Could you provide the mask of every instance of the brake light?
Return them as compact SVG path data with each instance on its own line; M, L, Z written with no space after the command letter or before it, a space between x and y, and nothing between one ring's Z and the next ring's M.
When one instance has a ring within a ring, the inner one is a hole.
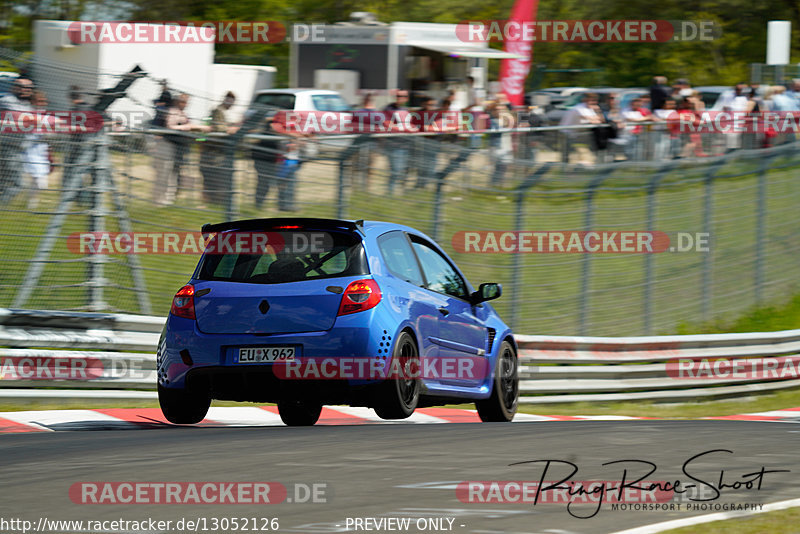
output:
M348 285L343 295L338 314L340 316L367 310L376 306L381 301L381 291L376 281L372 279L364 279L352 282Z
M170 312L173 315L190 319L195 319L195 313L193 295L194 297L194 286L190 284L184 286L178 291L174 297Z

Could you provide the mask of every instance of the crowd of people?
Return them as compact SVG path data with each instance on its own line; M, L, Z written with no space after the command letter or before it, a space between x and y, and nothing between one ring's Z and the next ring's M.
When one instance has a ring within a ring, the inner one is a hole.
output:
M725 152L744 147L743 132L724 128L728 123L709 125L719 113L741 112L749 115L752 126L745 129L749 139L747 148L768 148L780 140L784 142L794 139L793 135L784 135L763 121L759 123L759 113L800 111L800 79L793 80L788 88L781 85L771 86L740 83L720 94L712 109L708 109L700 92L692 87L687 79L679 79L670 86L665 76L655 76L647 92L632 99L628 108L622 109L615 93L605 93L601 102L598 93L588 92L583 94L582 102L566 111L560 123L566 142L562 160L568 161L573 145L581 141L588 141L598 160L605 162L622 158L630 160L659 160L708 156L708 142L704 142L703 132L724 134L722 146ZM593 126L587 134L586 125Z
M397 126L392 116L414 111L412 122L413 132L436 135L400 135L377 138L363 137L354 156L357 185L368 186L379 155L385 158L388 174L384 191L393 196L400 189L424 189L436 180L444 142L467 145L470 149L487 148L482 152L489 159L489 185L502 186L513 160L534 162L541 137L533 128L546 124L543 116L536 107L514 108L501 91L486 98L482 90L475 89L473 79L466 79L466 91L450 91L441 98L395 90L392 102L380 109L375 105L376 95L367 92L353 114L383 112L389 133ZM701 133L686 132L680 125L697 124L707 109L701 94L682 78L669 85L665 76L655 76L649 89L634 96L624 110L615 92L585 92L580 103L566 110L560 121L563 160L567 162L575 146L587 142L600 162L646 159L659 160L709 155ZM152 202L161 205L172 205L183 191L194 199L197 188L202 192L201 208L211 204L227 208L231 202L234 161L231 138L243 125L231 118L236 96L229 91L203 122L191 121L186 112L190 95L171 91L163 81L160 94L154 101L153 135L148 137L153 169ZM296 176L314 143L309 134L293 132L273 116L268 116L261 136L249 150L257 176L252 201L260 209L272 190L277 192L277 208L282 211L296 211ZM5 202L23 187L29 190L29 205L36 206L39 191L47 188L53 165L52 152L42 134L4 135L0 141L0 196ZM800 80L795 80L787 87L738 84L721 95L714 109L737 112L800 111ZM18 77L10 94L0 97L0 111L45 112L48 98L25 76ZM185 171L188 153L198 143L201 186L196 188L191 174ZM444 117L451 112L469 113L482 119L466 131ZM766 147L781 141L779 133L768 129L760 132L755 146ZM78 87L72 86L69 95L72 109L82 109L85 105ZM743 147L741 135L732 134L725 137L725 149L732 150ZM424 120L425 116L437 116L435 121Z
M473 149L481 147L482 134L486 133L488 144L488 156L492 166L490 181L492 185L501 185L515 153L511 132L513 128L542 126L542 119L530 109L521 114L513 107L504 93L500 92L489 99L483 99L481 91L474 88L474 79L468 77L465 90L459 95L454 89L438 100L426 94L416 95L417 106L409 106L410 96L407 90L395 90L394 100L384 107L385 131L427 134L437 134L426 136L391 136L375 141L363 141L357 164L362 185L368 184L370 171L374 166L375 144L386 157L389 170L386 193L391 196L401 187L424 189L434 182L437 176L439 155L442 151L441 142L455 142L458 134L466 134L468 146ZM363 98L361 107L354 112L356 123L358 115L379 111L374 104L374 95L367 93ZM527 134L520 138L523 145L520 152L523 158L533 159L534 137ZM395 115L412 112L410 122L411 130L397 125L405 123L402 119L396 120ZM468 120L457 117L459 113L469 114ZM468 128L462 127L466 121Z

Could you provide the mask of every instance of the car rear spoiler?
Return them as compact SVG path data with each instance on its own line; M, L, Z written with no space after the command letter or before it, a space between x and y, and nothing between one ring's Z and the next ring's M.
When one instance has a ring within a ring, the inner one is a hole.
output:
M235 230L255 231L260 230L269 230L281 226L297 226L319 229L345 229L358 232L364 235L363 225L365 221L361 220L354 221L335 219L309 218L268 218L264 219L250 219L217 223L213 224L209 223L203 225L201 232L205 234Z

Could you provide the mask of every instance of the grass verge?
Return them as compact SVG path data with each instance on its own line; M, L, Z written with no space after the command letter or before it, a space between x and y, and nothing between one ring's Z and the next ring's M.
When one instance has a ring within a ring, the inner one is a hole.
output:
M798 522L800 522L800 507L761 514L751 518L738 518L713 522L700 525L691 526L665 531L661 534L693 534L700 532L707 534L761 534L765 533L778 534L793 534L798 532Z

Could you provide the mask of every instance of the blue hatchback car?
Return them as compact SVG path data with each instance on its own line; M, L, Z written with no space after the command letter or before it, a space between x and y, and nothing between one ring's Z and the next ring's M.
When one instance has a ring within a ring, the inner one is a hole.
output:
M208 244L189 282L176 293L159 345L157 359L159 402L165 417L173 423L190 424L203 420L213 399L277 403L281 419L288 425L314 425L325 403L372 407L384 420L408 418L417 407L474 401L482 421L512 421L518 406L517 348L510 329L487 302L500 296L501 285L485 282L475 291L455 264L433 240L413 228L385 222L300 218L243 220L203 226Z

